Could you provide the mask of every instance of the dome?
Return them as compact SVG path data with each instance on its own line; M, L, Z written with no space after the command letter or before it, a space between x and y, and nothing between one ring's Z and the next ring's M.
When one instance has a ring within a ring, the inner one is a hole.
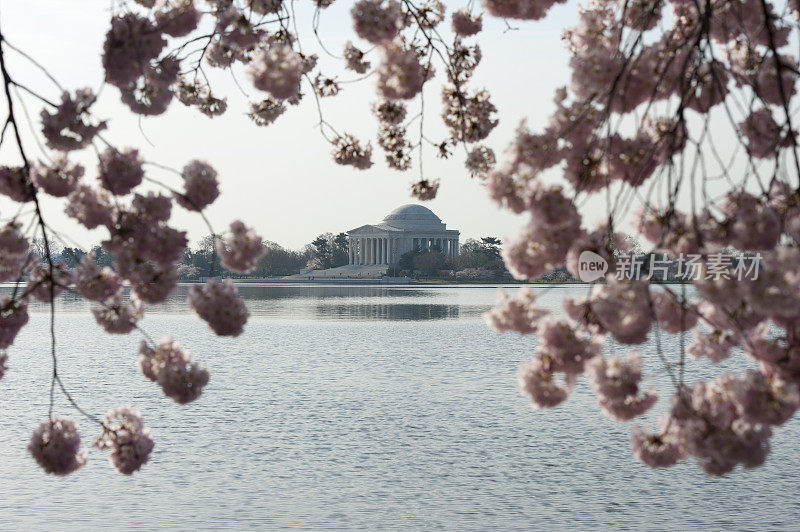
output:
M394 220L400 220L431 221L440 223L441 219L436 216L431 210L421 205L411 204L406 204L395 209L384 218L384 221L388 222Z
M445 226L439 217L434 214L431 210L421 205L413 204L406 204L395 209L384 218L383 224L397 228L409 230L444 230Z

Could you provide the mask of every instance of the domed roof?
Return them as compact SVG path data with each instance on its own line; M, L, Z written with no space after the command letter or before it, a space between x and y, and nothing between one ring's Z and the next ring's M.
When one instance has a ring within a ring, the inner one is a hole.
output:
M384 218L384 221L388 222L394 220L405 220L424 221L441 222L441 219L434 214L431 210L421 205L413 204L406 204L395 209Z
M399 207L394 210L385 217L381 225L385 225L391 227L405 230L436 231L445 230L446 226L431 210L421 205L413 204L408 204Z

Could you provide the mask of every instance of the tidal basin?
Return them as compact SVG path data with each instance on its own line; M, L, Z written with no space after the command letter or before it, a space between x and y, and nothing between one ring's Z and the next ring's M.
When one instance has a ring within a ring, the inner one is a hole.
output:
M136 355L140 337L102 335L84 302L65 297L58 301L56 320L60 374L78 402L90 412L102 413L112 406L128 403L140 408L157 444L148 464L130 478L112 472L103 453L91 449L87 467L65 479L44 475L25 450L32 429L46 418L50 370L47 308L31 305L31 322L9 351L9 371L0 384L0 444L2 448L0 529L51 530L122 529L343 529L538 530L679 529L684 530L793 529L800 518L800 422L795 418L776 430L772 453L762 468L709 479L690 461L666 470L650 470L631 458L628 441L630 426L603 417L584 378L566 403L550 411L533 411L515 387L518 363L533 354L535 338L495 334L484 325L481 314L495 302L497 287L297 285L240 285L252 315L243 335L234 339L217 338L185 306L186 285L166 304L151 309L142 325L154 339L170 333L209 367L212 379L199 400L181 408L137 372ZM671 391L652 350L644 346L645 384L665 396ZM586 286L536 288L543 306L557 312L564 294L584 294ZM96 431L91 422L75 415L86 444ZM719 369L693 363L689 382ZM651 415L633 422L649 425L668 407L662 399ZM749 364L737 353L722 367L738 371ZM675 350L678 338L666 337L665 348ZM59 411L72 413L59 397Z

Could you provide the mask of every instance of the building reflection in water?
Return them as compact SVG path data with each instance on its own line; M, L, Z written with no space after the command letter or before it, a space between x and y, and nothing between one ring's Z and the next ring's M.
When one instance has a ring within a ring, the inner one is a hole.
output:
M363 320L434 320L476 317L489 308L494 301L496 288L487 287L479 290L485 296L475 298L476 290L453 287L428 287L422 288L401 286L358 285L270 284L239 284L237 288L253 316L280 319L312 320L316 319ZM158 305L148 305L146 315L161 314L181 314L190 312L185 299L191 284L182 284L166 302ZM65 291L56 301L56 311L69 313L88 312L96 305L69 291ZM49 305L31 299L29 306L29 312L49 312ZM9 293L13 291L13 285L2 285L0 292ZM125 288L125 298L129 297L129 289Z

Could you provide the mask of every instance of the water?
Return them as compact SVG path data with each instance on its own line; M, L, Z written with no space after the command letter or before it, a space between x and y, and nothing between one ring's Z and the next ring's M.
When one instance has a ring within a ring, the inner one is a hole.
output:
M514 388L517 364L533 352L533 339L494 334L483 325L480 314L494 302L496 287L274 286L240 287L253 314L244 334L237 339L218 339L184 307L182 295L149 313L143 325L154 338L170 332L213 372L210 383L199 401L182 408L163 396L159 388L136 373L137 338L102 335L81 301L60 299L57 322L60 374L81 405L99 415L112 406L128 403L140 407L157 443L149 464L130 478L114 473L103 453L92 448L87 467L64 479L43 475L25 449L32 430L46 417L50 369L46 309L38 306L10 353L12 369L0 383L0 529L226 529L440 529L444 530L531 529L793 529L800 514L797 476L800 441L796 419L778 430L766 466L720 479L706 477L691 461L661 472L647 469L633 460L628 447L629 425L610 421L600 413L584 379L566 404L554 410L534 413ZM540 295L544 305L555 309L564 295L582 288L551 288ZM649 375L659 372L653 344L643 350ZM89 420L77 419L86 443L98 432ZM668 393L663 373L647 382ZM708 374L711 368L702 365L690 377ZM57 412L72 412L61 400ZM675 346L675 338L666 338L666 348Z

